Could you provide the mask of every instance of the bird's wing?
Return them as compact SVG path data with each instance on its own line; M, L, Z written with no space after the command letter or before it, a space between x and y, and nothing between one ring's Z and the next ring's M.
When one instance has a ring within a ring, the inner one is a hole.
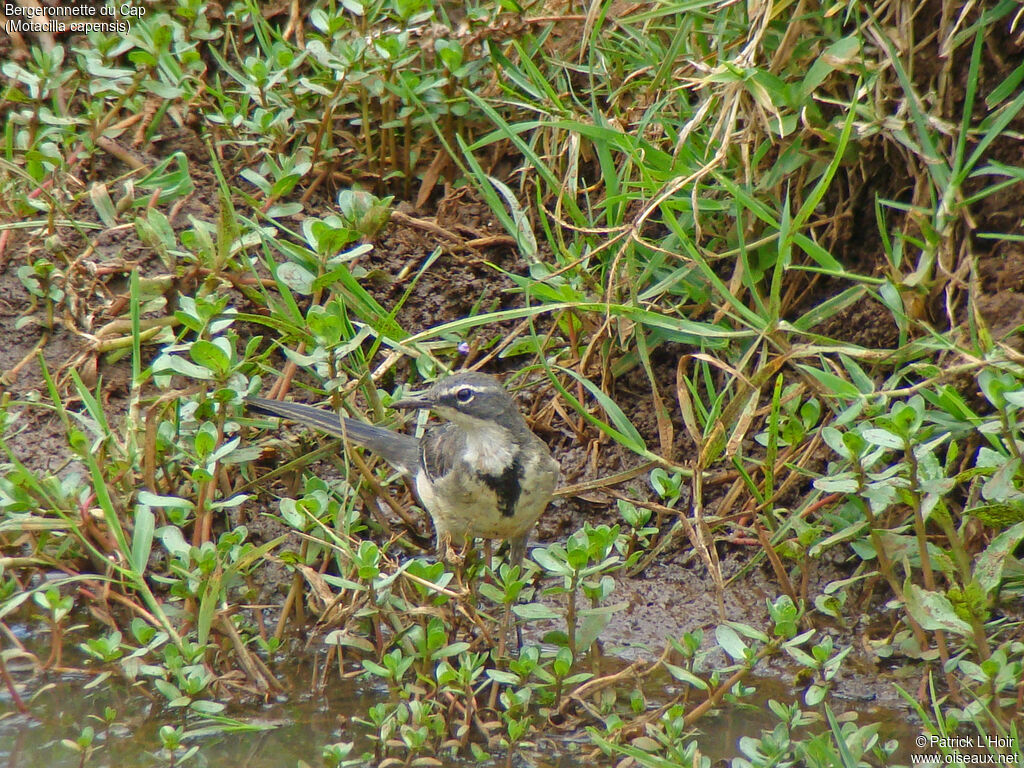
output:
M434 482L444 477L451 471L453 461L460 453L459 446L454 443L461 438L458 432L450 422L428 428L419 442L418 448L420 464L424 468L429 479Z
M250 411L289 419L365 447L378 455L404 474L414 474L419 463L419 440L384 428L347 418L326 410L302 404L255 397L250 397L245 400Z

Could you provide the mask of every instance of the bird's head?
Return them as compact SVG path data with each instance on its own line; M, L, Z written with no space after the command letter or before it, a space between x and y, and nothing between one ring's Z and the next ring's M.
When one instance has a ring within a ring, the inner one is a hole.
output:
M481 425L498 426L513 430L524 423L516 404L495 377L479 372L463 371L440 379L423 392L392 403L392 408L405 409L428 409L455 423L468 428Z

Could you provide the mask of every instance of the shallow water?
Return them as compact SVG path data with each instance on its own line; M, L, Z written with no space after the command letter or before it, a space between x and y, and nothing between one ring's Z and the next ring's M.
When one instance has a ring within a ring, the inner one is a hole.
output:
M204 729L203 719L195 713L169 707L142 684L133 686L112 677L89 689L90 676L78 674L47 676L15 671L11 675L25 684L22 694L32 713L17 714L8 691L0 694L0 764L14 768L55 768L168 765L168 756L160 752L159 728L165 725L186 727L186 746L200 746L188 765L257 768L322 764L322 746L341 741L355 741L353 756L373 750L362 726L347 723L349 717L362 715L370 705L386 699L386 691L357 681L336 679L321 696L308 693L309 666L292 665L288 670L277 669L278 677L292 691L267 704L230 707L223 715L242 721L251 731ZM756 736L778 723L764 706L726 710L701 722L699 741L705 756L727 760L739 754L737 743L742 736ZM577 733L543 735L527 761L533 766L572 766L595 748L584 735ZM61 744L64 739L74 740L87 725L95 728L94 750L83 763L79 753ZM890 712L882 736L908 742L913 728ZM759 698L787 698L788 689L775 681L758 680ZM105 731L101 718L106 707L116 710L115 725Z
M340 678L335 667L328 674L329 683L323 691L313 692L311 681L318 677L310 656L303 662L285 661L274 666L275 676L286 691L271 701L229 705L222 714L236 725L212 721L185 707L170 707L147 678L133 684L112 673L99 680L98 674L116 667L91 663L70 639L66 637L64 663L88 669L88 673L42 674L22 656L8 660L8 671L30 712L19 714L9 690L0 683L0 764L12 768L60 768L120 766L162 766L171 764L158 733L165 724L185 730L184 746L200 748L186 765L273 768L302 765L323 765L322 747L339 742L354 742L351 758L374 750L366 728L350 720L364 716L372 705L388 700L387 687L380 683ZM769 699L792 701L801 694L776 678L748 678L744 684L756 687L757 693L742 706L723 706L720 712L700 720L696 737L704 756L726 761L740 755L739 739L757 736L779 723L764 704ZM536 734L535 744L525 750L518 763L544 768L577 766L597 749L581 728L563 732L551 730ZM906 762L920 728L908 723L905 713L875 708L868 700L856 703L860 724L882 721L881 740L896 739L902 748L899 762ZM25 623L13 622L7 627L39 660L48 656L48 633L31 631ZM677 683L666 674L651 676L644 694L650 707L667 702L679 691ZM91 753L83 761L81 753L65 745L64 740L75 741L87 726L95 730ZM444 763L455 766L480 764L468 758ZM107 707L115 711L108 729L103 719ZM621 663L607 656L604 673ZM615 765L617 758L603 758L592 765ZM833 699L831 707L841 714L843 701ZM504 755L495 755L494 765L504 763ZM83 623L73 635L81 640Z
M91 679L83 675L65 675L50 681L38 677L39 688L25 700L31 711L28 715L18 714L7 691L0 696L0 765L22 768L70 768L81 764L81 754L61 744L64 739L75 740L87 725L96 730L93 753L84 763L89 766L133 766L168 765L167 755L160 755L161 741L158 732L163 725L185 726L187 746L199 745L198 759L188 764L247 766L254 768L292 766L304 761L312 765L321 764L322 745L356 739L361 735L341 726L337 713L363 711L380 694L362 688L359 683L343 681L332 685L323 697L292 693L281 701L225 710L224 715L244 722L252 730L242 731L206 729L203 718L195 713L166 706L164 702L143 694L142 688L110 679L91 689L85 688ZM108 706L117 711L113 726L106 730L101 717Z

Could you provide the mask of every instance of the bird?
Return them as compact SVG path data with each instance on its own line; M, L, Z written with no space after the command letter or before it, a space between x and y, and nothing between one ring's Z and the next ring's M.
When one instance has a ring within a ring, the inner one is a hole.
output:
M357 444L375 453L412 481L413 488L435 527L437 552L443 556L454 548L465 549L474 538L507 540L510 545L509 560L514 564L522 563L529 535L551 499L561 470L546 444L530 428L512 397L495 377L481 372L461 371L439 379L423 392L391 403L394 409L431 410L447 421L427 428L420 439L385 428L351 419L317 407L253 396L245 399L249 411L289 419Z

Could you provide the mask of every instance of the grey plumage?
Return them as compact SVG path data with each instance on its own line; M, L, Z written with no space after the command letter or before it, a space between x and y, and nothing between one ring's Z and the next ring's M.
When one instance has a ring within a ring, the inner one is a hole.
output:
M421 394L391 404L399 409L430 409L447 419L447 423L428 428L419 439L337 415L315 407L261 398L248 398L250 410L290 419L346 439L376 453L401 472L412 477L418 497L434 521L439 552L448 545L463 546L472 538L509 539L513 563L523 558L528 535L552 496L560 470L545 444L530 429L514 401L492 376L475 372L462 372L441 379Z
M406 435L339 415L327 410L303 404L257 397L250 397L245 400L250 411L291 420L365 447L384 458L403 474L411 475L419 462L419 441Z

